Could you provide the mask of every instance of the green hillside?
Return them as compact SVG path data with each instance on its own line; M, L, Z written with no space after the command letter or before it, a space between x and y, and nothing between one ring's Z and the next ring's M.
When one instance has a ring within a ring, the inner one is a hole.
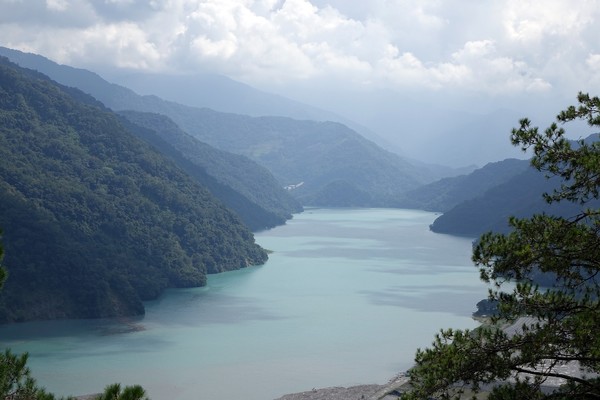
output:
M118 113L130 121L129 129L164 154L169 156L182 168L205 186L226 205L236 212L252 230L260 230L283 224L291 217L291 212L302 212L302 206L282 188L269 171L255 163L246 157L219 150L200 141L184 132L168 117L158 114L129 111L123 111Z
M434 221L430 228L435 232L470 236L478 236L485 232L491 231L504 233L509 230L508 221L509 217L528 218L535 214L543 213L556 216L569 217L577 214L579 210L576 204L565 202L547 204L541 193L551 193L563 183L558 177L547 179L544 173L532 168L529 161L508 159L503 161L490 164L466 176L447 179L416 189L413 193L413 201L426 193L429 197L423 204L438 204L444 213ZM583 141L589 144L598 141L600 135L594 133ZM597 201L591 201L590 206L597 207ZM579 145L575 142L571 142L574 149Z
M543 174L532 168L530 168L505 182L490 189L480 196L464 201L446 212L435 220L431 227L434 232L471 236L476 237L487 231L502 232L508 232L508 220L510 216L524 218L541 213L568 217L577 214L579 209L576 204L566 202L549 205L540 193L550 193L561 184L558 180L547 180Z
M156 132L163 140L175 148L187 160L205 169L207 174L217 181L220 187L209 187L212 192L228 205L237 211L244 221L254 230L261 229L283 223L294 213L303 211L298 202L290 196L265 168L242 156L210 148L204 143L191 143L188 135L183 135L180 129L165 120L156 120L151 122L156 122L161 129ZM153 96L141 96L124 87L109 83L93 72L57 64L41 56L0 47L0 53L22 66L42 72L54 80L68 86L77 88L93 96L111 109L121 111L132 110L170 115L165 109L172 107L178 108L178 104L172 104ZM144 120L151 120L155 117L135 117L138 124L147 126ZM129 114L127 118L134 118L133 114ZM255 204L244 204L248 201ZM151 129L156 130L156 125Z
M8 49L0 49L4 54L31 68L37 69L64 84L77 87L93 96L114 110L132 110L167 115L184 131L210 145L225 151L247 156L268 169L278 180L281 186L295 185L303 182L299 189L290 192L304 204L337 206L344 205L393 206L395 199L408 190L433 181L435 174L424 167L418 167L398 156L379 147L341 123L327 122L303 121L282 117L252 117L187 106L161 99L155 96L141 96L124 87L106 82L99 76L89 71L59 65L39 56L23 53ZM347 193L356 193L358 198L348 198ZM319 203L321 199L327 199L327 204Z
M344 189L353 187L353 192L360 193L359 205L372 206L389 206L397 195L431 180L427 173L405 161L395 154L385 151L342 124L331 122L301 121L280 117L251 117L224 113L172 104L162 109L156 104L156 111L168 115L187 132L220 149L247 156L269 169L283 185L293 185L304 183L292 192L305 205L325 205L313 202L321 197L323 191L329 191L328 198L340 200L326 205L335 206L342 205L349 200L345 195L346 191L336 194L330 192L334 182L345 182ZM366 204L362 204L366 193L369 199Z
M81 92L57 85L38 73L22 69L2 58L0 64L0 223L3 229L6 254L5 263L10 274L0 298L0 321L58 318L84 318L139 314L143 312L142 300L156 298L166 287L184 287L204 285L207 274L263 263L267 255L254 241L253 236L237 217L176 165L129 132L115 115Z
M466 175L447 178L422 186L410 191L398 199L397 206L407 208L417 208L431 211L446 212L463 202L483 195L486 191L511 179L515 176L529 169L529 164L527 160L508 159L498 162L490 163Z

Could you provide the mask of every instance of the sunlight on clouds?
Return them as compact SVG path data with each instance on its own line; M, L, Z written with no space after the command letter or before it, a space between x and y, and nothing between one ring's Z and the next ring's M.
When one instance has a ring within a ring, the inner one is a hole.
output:
M586 63L590 69L600 72L600 54L590 54L586 60Z
M371 66L368 62L364 61L353 55L340 53L326 43L322 42L320 43L308 43L301 46L303 52L313 60L313 64L317 66L321 72L344 71L345 74L355 76L359 79L365 75L370 74L372 70Z
M549 82L547 82L540 78L535 78L526 88L527 92L544 92L549 90L553 87L552 86Z
M427 76L427 70L420 60L409 52L400 54L397 48L390 45L387 50L387 56L378 62L378 73L392 83L408 85L415 84L419 85L423 84L427 86L435 86L434 82L428 81Z
M74 50L70 56L74 59L95 59L100 63L105 57L110 57L115 65L119 67L142 69L151 69L160 61L161 57L154 44L146 41L146 34L137 25L129 23L119 23L121 24L101 25L97 25L90 28L81 33L82 37L70 39L70 45Z
M394 46L388 46L385 57L379 62L378 73L388 81L399 85L410 86L420 86L436 89L448 87L458 88L462 87L497 94L524 91L539 91L546 90L551 86L541 78L535 76L527 64L499 54L493 41L489 40L467 42L461 50L453 53L450 62L425 63L410 52L400 53L399 49Z
M224 59L229 59L237 51L236 38L232 35L228 35L229 39L212 40L204 36L200 36L193 39L191 43L192 49L197 51L204 56L212 57L216 57Z
M589 88L590 91L600 92L600 54L589 54L586 60L586 64L590 78L589 79L589 84L592 85L592 88Z
M374 0L360 5L342 0L155 0L148 2L137 0L48 0L26 6L15 0L0 0L8 10L0 20L0 43L59 58L61 62L77 61L89 66L95 64L159 70L197 71L202 70L222 73L255 85L301 83L315 78L360 85L367 82L378 87L401 89L405 87L437 89L446 88L494 93L512 91L542 91L554 87L554 82L570 76L569 81L585 81L583 74L597 76L596 22L600 12L598 0L577 2L577 6L565 0L547 0L543 6L531 0L465 3L457 0Z
M422 5L418 5L411 14L415 17L418 24L429 29L440 30L448 24L448 20L437 15L432 14L427 12Z
M507 3L505 15L505 26L508 36L515 40L526 42L534 42L542 40L547 36L564 36L571 37L580 31L593 20L592 17L598 6L595 1L584 1L575 3L566 1L554 0L545 0L542 6L539 2L531 0L512 0Z
M492 40L482 40L478 41L470 41L466 43L463 48L456 52L452 54L452 59L453 59L459 62L463 62L481 59L481 57L484 57L496 52L495 45Z
M540 77L536 76L535 72L523 60L516 60L499 52L495 42L491 40L467 42L462 49L452 54L452 58L456 64L462 66L470 72L461 76L463 82L472 87L478 87L492 93L504 93L524 91L539 91L546 90L551 86Z
M49 10L56 11L65 11L69 8L69 4L68 0L46 0L46 5Z

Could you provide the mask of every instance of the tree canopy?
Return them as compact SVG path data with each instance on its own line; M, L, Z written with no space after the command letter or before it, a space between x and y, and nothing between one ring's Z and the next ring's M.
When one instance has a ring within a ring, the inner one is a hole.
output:
M489 323L473 330L443 330L437 334L431 348L417 350L415 367L411 371L412 390L406 398L458 398L468 391L476 393L484 388L491 391L489 399L600 398L600 300L600 209L591 208L590 204L600 196L600 141L583 141L571 142L565 136L564 124L581 119L593 127L600 127L600 99L580 92L577 106L571 106L557 116L557 121L542 133L527 119L520 120L520 127L512 130L511 142L525 150L533 150L532 166L550 177L558 177L563 181L557 190L543 195L547 202L571 202L580 206L580 211L569 218L544 214L522 219L510 218L511 232L507 234L487 233L480 238L473 250L473 261L480 269L482 281L494 284L488 298L498 304L498 312ZM543 274L553 276L551 287L541 288L534 283L534 277ZM514 281L511 290L503 291L507 281Z
M92 98L75 89L61 86L38 73L19 67L0 57L0 210L0 224L3 228L9 277L0 298L0 322L61 318L93 318L143 314L143 300L155 299L166 287L190 287L206 284L206 273L216 273L264 263L268 254L255 243L253 235L236 215L215 198L206 188L168 158L130 132L116 115Z

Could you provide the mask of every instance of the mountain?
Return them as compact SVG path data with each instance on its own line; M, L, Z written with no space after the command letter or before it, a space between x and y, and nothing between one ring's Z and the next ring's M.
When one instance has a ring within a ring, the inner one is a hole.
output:
M4 263L10 275L0 296L0 322L37 319L109 317L144 313L142 301L155 298L167 287L186 287L203 285L208 274L264 263L268 255L254 241L253 236L236 215L175 164L129 131L117 116L94 99L78 90L58 85L39 73L21 68L1 57L0 63L0 219L6 256Z
M254 116L279 116L302 120L331 121L343 123L367 138L384 147L390 147L390 143L366 127L332 112L284 97L263 91L221 75L205 73L183 74L162 74L123 69L106 69L100 73L110 81L130 89L142 95L154 95L166 100L199 108L209 108L217 111ZM40 56L0 46L0 54L25 67L38 70L48 75L57 81L66 85L82 88L86 81L91 85L98 85L98 75L84 69L66 68ZM83 90L89 93L94 92Z
M42 57L4 49L3 52L18 62L47 74L63 84L76 87L92 95L114 110L130 110L162 114L168 116L187 133L219 149L247 156L266 167L285 186L301 185L291 192L304 204L323 205L342 205L337 199L343 199L344 204L379 206L389 205L401 193L434 180L434 175L425 168L416 167L399 156L382 149L341 123L298 120L282 117L252 117L187 106L161 99L155 96L141 96L126 88L106 82L98 75L88 71L58 65ZM345 198L347 191L333 193L336 187L348 189L359 196L355 199ZM318 204L319 199L332 199L332 203Z
M422 169L418 169L395 154L382 149L342 124L331 122L301 121L280 117L251 117L183 106L161 109L179 124L185 131L218 148L247 156L268 168L281 183L287 186L301 184L291 192L305 205L339 206L338 202L327 204L313 202L331 183L339 181L368 196L368 202L351 205L372 206L388 206L394 197L431 179ZM344 198L343 192L334 198Z
M262 116L278 116L302 120L329 121L339 122L358 132L363 136L383 147L390 146L389 142L366 127L332 112L281 96L263 91L221 75L206 73L182 74L149 73L124 69L99 70L101 75L110 81L126 87L142 95L155 95L166 100L198 108L208 108L221 112L239 114L257 117Z
M543 197L543 193L550 193L561 187L562 179L556 176L549 178L543 173L531 167L529 161L508 159L501 162L489 164L483 168L475 171L467 176L451 179L446 179L416 190L412 194L412 201L423 200L423 195L430 195L426 202L420 204L436 204L444 214L437 218L431 226L434 232L471 236L478 236L485 232L491 231L505 233L510 229L508 223L509 217L528 218L535 214L543 213L567 218L581 213L580 205L565 201L548 204ZM583 141L588 144L599 141L600 134L592 134ZM599 201L595 200L590 203L593 207L600 207ZM572 141L571 145L574 149L579 146L578 142Z
M291 217L291 212L302 212L302 206L284 190L268 170L258 165L246 157L219 150L200 141L182 131L173 121L164 115L131 111L118 112L130 122L122 122L128 125L131 131L146 141L154 145L156 149L172 158L174 162L209 189L212 193L238 214L253 231L264 229L283 224Z
M248 159L211 148L204 143L197 143L173 124L155 118L154 123L160 123L157 133L164 141L157 149L164 150L169 144L186 153L182 157L203 169L219 184L210 186L216 196L238 213L251 229L256 230L272 227L283 223L294 213L303 211L301 207L263 167ZM158 98L138 95L129 89L109 83L93 72L57 64L41 56L0 47L0 55L4 55L21 66L40 71L58 82L67 86L76 87L93 96L109 107L115 110L131 110L148 111L161 110L160 106L154 106L153 103L165 103ZM137 122L144 125L143 119L138 115ZM150 137L143 134L144 141ZM208 180L204 179L203 183L208 185Z
M498 162L490 163L465 175L443 179L417 188L408 192L398 200L397 207L416 208L432 211L445 212L465 201L481 196L488 190L505 182L520 173L530 168L529 160L508 159Z
M505 182L490 189L480 196L464 201L443 214L435 220L431 227L434 232L470 236L476 237L487 231L491 231L505 233L509 231L508 220L511 216L525 218L542 212L547 214L568 217L578 214L581 210L579 205L564 201L559 203L548 204L541 194L551 192L560 186L561 181L557 179L546 179L544 174L530 167Z

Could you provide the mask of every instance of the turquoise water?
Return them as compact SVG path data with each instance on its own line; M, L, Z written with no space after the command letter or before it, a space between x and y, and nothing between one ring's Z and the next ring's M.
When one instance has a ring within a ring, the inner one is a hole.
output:
M438 329L475 327L475 323L470 317L476 302L486 296L487 288L478 280L478 270L470 263L471 239L433 234L427 229L436 217L432 213L410 210L374 209L309 209L285 225L256 235L257 242L273 252L265 265L211 276L205 288L170 290L158 300L148 303L145 317L133 320L37 322L0 327L1 345L17 352L29 352L32 372L39 382L53 392L64 395L100 392L107 383L142 384L153 399L269 400L290 392L302 391L317 387L385 382L395 374L410 368L416 348L429 345Z

